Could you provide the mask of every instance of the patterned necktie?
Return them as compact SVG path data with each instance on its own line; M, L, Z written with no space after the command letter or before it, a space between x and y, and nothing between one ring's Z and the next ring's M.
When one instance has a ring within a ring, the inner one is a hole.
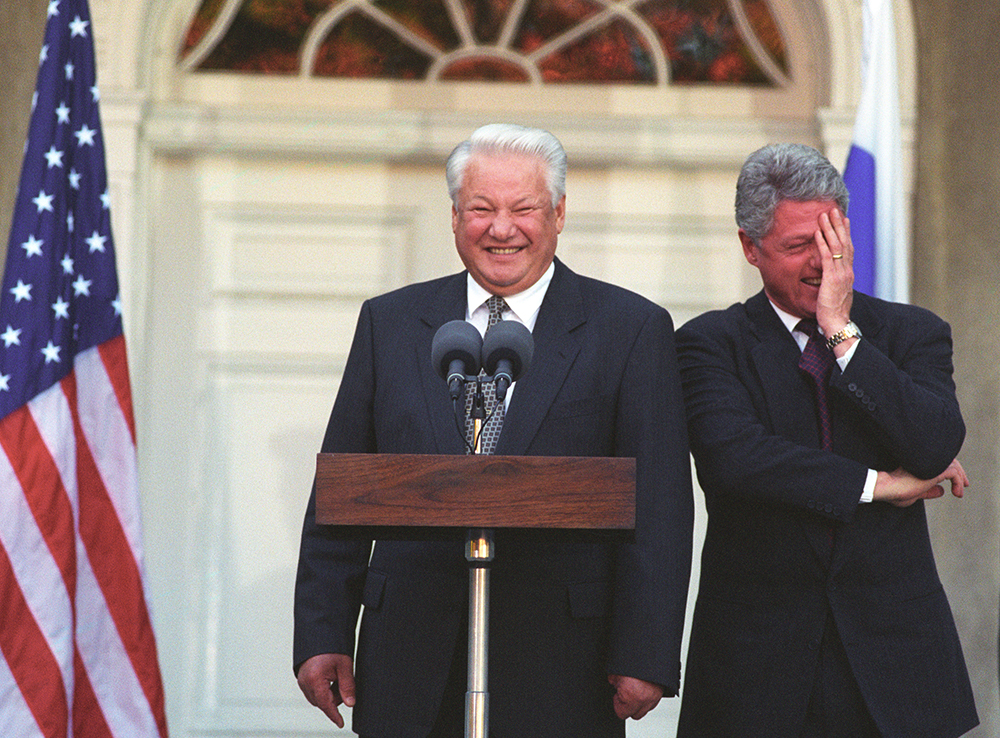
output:
M799 368L810 375L814 383L816 404L820 427L822 448L829 451L833 449L832 442L831 417L827 399L827 386L831 370L836 360L832 351L826 347L825 340L819 330L815 320L801 320L795 329L808 335L809 339L800 357Z
M501 432L505 410L504 403L497 405L495 387L492 382L483 383L484 407L486 422L481 425L480 436L480 454L492 454L495 448ZM466 412L466 437L471 447L475 448L475 422L471 415L475 390L474 384L470 382L466 384L465 408ZM489 313L487 330L500 321L503 312L507 307L505 300L498 296L491 296L486 302ZM479 373L481 378L486 376L484 370Z

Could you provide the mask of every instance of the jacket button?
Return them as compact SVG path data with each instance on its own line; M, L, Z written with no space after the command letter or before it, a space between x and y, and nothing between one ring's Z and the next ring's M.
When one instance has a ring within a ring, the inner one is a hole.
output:
M854 392L857 390L857 384L854 382L849 382L848 387L849 391Z

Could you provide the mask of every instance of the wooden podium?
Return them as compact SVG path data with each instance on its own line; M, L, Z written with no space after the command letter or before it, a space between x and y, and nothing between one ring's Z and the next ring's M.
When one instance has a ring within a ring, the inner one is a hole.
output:
M633 529L635 524L635 460L631 458L498 456L488 455L322 454L317 455L316 490L316 522L328 525L387 527L451 527L468 529L465 553L470 572L468 689L466 699L466 738L486 738L488 731L487 653L488 649L489 566L494 557L492 528Z

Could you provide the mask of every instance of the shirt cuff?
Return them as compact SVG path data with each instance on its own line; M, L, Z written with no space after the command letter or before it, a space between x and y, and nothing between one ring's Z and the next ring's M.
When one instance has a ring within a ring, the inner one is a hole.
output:
M869 468L867 475L862 494L860 499L860 503L869 503L873 501L874 495L874 490L877 480L878 471Z
M850 360L855 352L860 341L855 341L843 356L836 359L836 360L841 372L845 371Z

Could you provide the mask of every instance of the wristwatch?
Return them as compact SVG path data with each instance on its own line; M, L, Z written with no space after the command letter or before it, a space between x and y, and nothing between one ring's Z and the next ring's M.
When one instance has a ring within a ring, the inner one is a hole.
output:
M832 350L835 346L852 337L859 337L863 336L860 329L853 321L849 321L845 327L828 338L826 342L826 347Z

